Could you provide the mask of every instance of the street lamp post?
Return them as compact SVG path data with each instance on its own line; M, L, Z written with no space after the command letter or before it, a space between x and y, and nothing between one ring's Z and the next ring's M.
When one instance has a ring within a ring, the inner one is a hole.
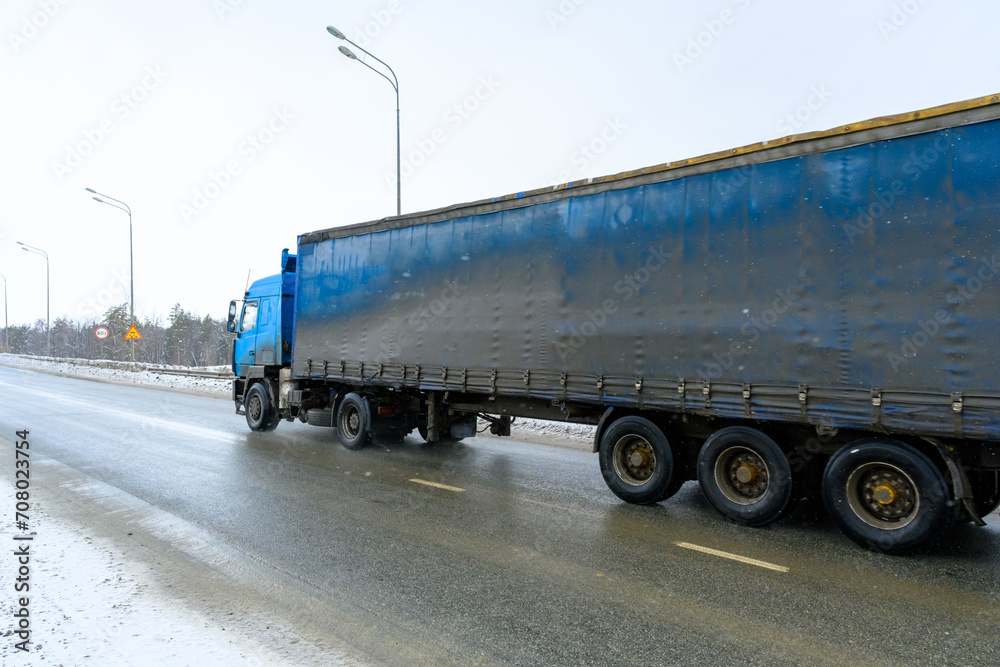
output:
M134 273L133 250L132 215L130 208L126 203L114 198L97 192L90 188L85 188L87 192L93 193L94 200L127 212L129 219L130 255L130 325L135 326L134 311ZM135 362L135 342L133 338L131 342L131 360ZM111 200L117 204L104 200L106 199Z
M8 330L7 307L7 282L6 277L2 274L0 274L0 279L3 279L4 283L4 309L5 319L4 332L5 352L9 352L9 337Z
M336 38L346 41L377 61L386 67L392 75L392 79L373 67L363 60L359 59L351 50L344 46L340 46L338 50L345 56L364 65L384 78L393 86L396 94L397 140L397 216L401 214L401 165L399 91L398 80L392 68L386 63L349 39L341 32L332 26L328 26L327 31Z
M21 246L23 250L43 256L46 261L46 331L47 335L46 350L46 356L51 357L50 315L50 300L49 263L49 258L46 252L38 248L23 243L19 241L16 243Z

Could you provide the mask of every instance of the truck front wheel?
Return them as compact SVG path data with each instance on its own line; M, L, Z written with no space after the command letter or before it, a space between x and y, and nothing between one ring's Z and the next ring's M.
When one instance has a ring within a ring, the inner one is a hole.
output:
M263 432L274 430L280 421L280 417L274 408L268 392L263 382L258 382L249 389L245 403L245 412L247 424L252 431Z
M667 438L657 426L645 418L627 415L609 426L601 438L599 453L601 471L605 481L611 491L624 501L636 504L652 504L668 498L679 489L683 481L675 479L674 457Z
M738 524L757 527L771 523L783 517L792 507L793 483L791 469L784 452L769 436L755 429L742 426L732 426L716 432L703 444L698 461L698 477L701 488L711 505L728 520Z
M824 473L822 492L827 509L832 519L849 538L870 550L892 554L907 553L943 536L955 525L959 512L959 503L953 499L945 477L929 458L917 450L895 440L876 438L867 438L847 444L829 460Z
M356 393L349 393L342 399L338 409L336 423L339 438L344 447L350 450L358 450L368 445L371 441L372 429L371 411L367 400Z

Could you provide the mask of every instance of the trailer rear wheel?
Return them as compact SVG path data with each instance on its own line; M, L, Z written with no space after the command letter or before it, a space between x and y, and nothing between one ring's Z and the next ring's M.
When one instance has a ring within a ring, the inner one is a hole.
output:
M368 445L371 441L372 429L371 411L367 400L355 393L349 393L342 399L338 409L336 423L339 438L344 447L350 450L358 450Z
M769 436L755 429L742 426L733 426L722 429L711 436L703 445L698 460L698 477L700 485L710 504L727 519L738 524L757 527L771 523L783 517L793 506L791 502L794 487L791 469L784 452Z
M599 453L601 471L607 485L613 493L626 502L637 504L652 504L668 498L679 489L684 480L674 480L674 458L668 440L659 428L647 419L628 415L609 425L602 438Z
M261 432L271 431L275 429L280 421L280 417L274 408L267 390L263 382L256 382L248 391L245 403L245 412L247 424L252 431Z
M907 553L945 535L955 524L959 513L959 505L952 497L946 478L929 458L917 450L895 440L875 438L867 438L847 444L831 458L825 469L822 490L825 504L832 519L849 538L870 550L893 554Z

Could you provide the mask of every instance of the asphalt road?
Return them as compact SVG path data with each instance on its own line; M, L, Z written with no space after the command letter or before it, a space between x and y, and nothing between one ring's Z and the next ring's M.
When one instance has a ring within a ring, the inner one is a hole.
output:
M1000 517L992 515L983 529L960 525L947 544L920 556L889 557L863 551L840 534L821 514L804 507L781 523L761 530L733 526L714 514L693 482L660 506L636 507L620 503L603 484L595 455L571 449L481 438L458 444L430 446L411 436L401 445L350 452L338 445L333 430L283 422L273 434L251 434L229 401L0 368L0 443L7 449L16 429L31 429L36 494L50 493L53 503L157 564L177 597L292 626L312 641L345 647L366 664L544 665L803 664L1000 665ZM756 560L749 564L691 548L712 549Z

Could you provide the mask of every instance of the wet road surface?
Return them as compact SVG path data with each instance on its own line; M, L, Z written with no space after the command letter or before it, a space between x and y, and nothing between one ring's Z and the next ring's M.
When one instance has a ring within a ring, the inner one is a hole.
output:
M603 484L595 455L573 449L480 438L458 444L427 445L412 435L402 444L350 452L339 446L333 430L283 422L272 434L251 434L230 401L0 368L0 442L8 450L16 429L30 429L38 495L49 493L80 520L127 542L125 530L145 537L149 557L163 558L163 577L184 576L180 560L211 566L212 574L175 587L178 597L235 596L241 614L265 609L318 641L345 647L367 664L608 665L718 664L738 665L849 664L1000 665L1000 517L992 515L983 529L960 525L946 545L913 557L889 557L863 551L837 532L821 513L805 506L780 524L756 530L728 524L707 505L694 482L660 505L636 508L619 502ZM160 535L140 517L159 516ZM167 539L163 525L175 533L198 538Z

